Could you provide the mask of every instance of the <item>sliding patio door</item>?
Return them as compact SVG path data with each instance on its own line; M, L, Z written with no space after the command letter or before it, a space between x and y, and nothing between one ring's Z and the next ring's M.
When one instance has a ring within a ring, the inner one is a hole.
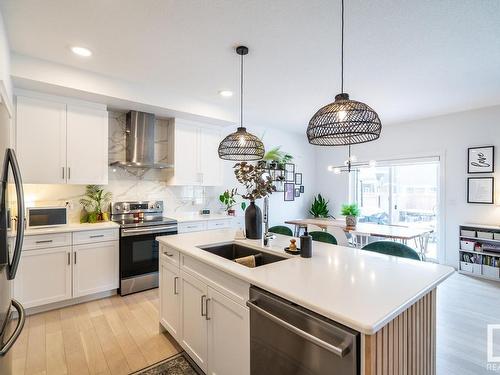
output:
M430 236L427 258L437 259L438 240L440 163L438 157L434 158L425 158L382 161L375 167L367 167L361 168L351 174L351 200L358 203L362 212L358 222L368 222L380 224L397 225L409 227L419 227L432 228L435 232Z

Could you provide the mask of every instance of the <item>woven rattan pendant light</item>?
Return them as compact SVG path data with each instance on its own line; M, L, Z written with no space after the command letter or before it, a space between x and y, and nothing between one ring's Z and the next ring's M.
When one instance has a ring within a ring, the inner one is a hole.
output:
M246 129L243 125L243 56L248 54L248 48L244 46L240 46L236 48L236 53L241 56L240 87L240 125L237 129L237 131L226 136L219 145L218 150L219 157L224 160L241 161L253 161L260 160L263 158L265 151L262 141L254 135L246 131Z
M335 96L335 101L323 107L316 112L309 122L306 133L310 144L325 146L332 146L349 145L368 142L375 140L379 138L382 126L379 118L376 112L369 106L361 102L350 100L348 94L344 92L344 0L341 0L341 80L341 93Z

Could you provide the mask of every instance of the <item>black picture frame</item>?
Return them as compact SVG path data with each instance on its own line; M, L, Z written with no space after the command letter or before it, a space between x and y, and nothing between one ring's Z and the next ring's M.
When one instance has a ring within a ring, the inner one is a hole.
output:
M285 180L286 182L290 182L295 184L295 176L294 172L288 171L285 170Z
M295 198L300 197L300 188L295 188L294 191L294 196L297 197Z
M472 147L468 148L467 157L467 174L494 173L495 169L495 146L482 146L480 147ZM485 159L484 162L487 165L481 166L481 161L478 161L476 155L478 155L480 152ZM475 158L477 160L471 160Z
M298 185L302 185L302 173L295 173L295 184Z
M305 189L304 190L304 186L302 184L300 187L300 193L303 194Z
M284 201L294 201L295 199L295 193L294 189L295 185L292 183L284 183Z
M284 168L286 172L290 172L295 173L295 164L291 163L285 163L284 166Z
M467 177L467 203L476 204L494 204L494 177ZM481 199L481 198L470 196L474 193L471 189L471 183L477 182L480 181L490 184L492 184L486 188L491 189L491 195L487 191L487 197Z

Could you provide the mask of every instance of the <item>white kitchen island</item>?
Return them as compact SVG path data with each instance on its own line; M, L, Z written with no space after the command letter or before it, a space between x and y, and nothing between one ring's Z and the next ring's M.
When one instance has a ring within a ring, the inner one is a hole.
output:
M238 373L249 373L249 324L247 302L249 285L254 285L361 333L361 374L435 374L435 338L436 286L455 271L450 267L387 256L356 249L314 242L313 258L307 259L285 253L283 249L288 246L290 237L277 235L270 248L263 247L260 240L234 240L235 230L218 230L159 237L160 249L161 326L171 334L205 372L223 375L238 368ZM249 268L198 248L203 246L233 241L263 251L291 258L255 268Z

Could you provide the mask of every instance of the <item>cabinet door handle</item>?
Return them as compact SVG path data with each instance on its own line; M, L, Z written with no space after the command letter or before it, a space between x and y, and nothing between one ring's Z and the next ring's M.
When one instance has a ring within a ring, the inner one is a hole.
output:
M71 179L71 169L72 168L68 167L68 180Z
M65 177L65 167L61 167L62 169L62 178L64 181Z
M75 251L74 256L74 264L78 263L77 262L77 254Z
M169 257L173 257L175 255L172 253L164 252L165 255Z
M178 295L179 294L177 290L177 285L179 277L175 276L177 277L174 277L174 295Z
M101 235L90 235L90 238L97 238L104 237L104 234L99 234Z
M206 306L205 299L206 301L206 295L202 295L201 298L201 316L205 316L206 318L206 310L204 313L204 306Z
M54 241L52 240L38 240L40 241L36 241L36 244L50 243Z
M208 315L208 304L210 300L211 302L211 298L206 298L205 303L205 316L206 320L210 320L211 319Z
M67 256L67 264L70 265L70 254L68 251Z

